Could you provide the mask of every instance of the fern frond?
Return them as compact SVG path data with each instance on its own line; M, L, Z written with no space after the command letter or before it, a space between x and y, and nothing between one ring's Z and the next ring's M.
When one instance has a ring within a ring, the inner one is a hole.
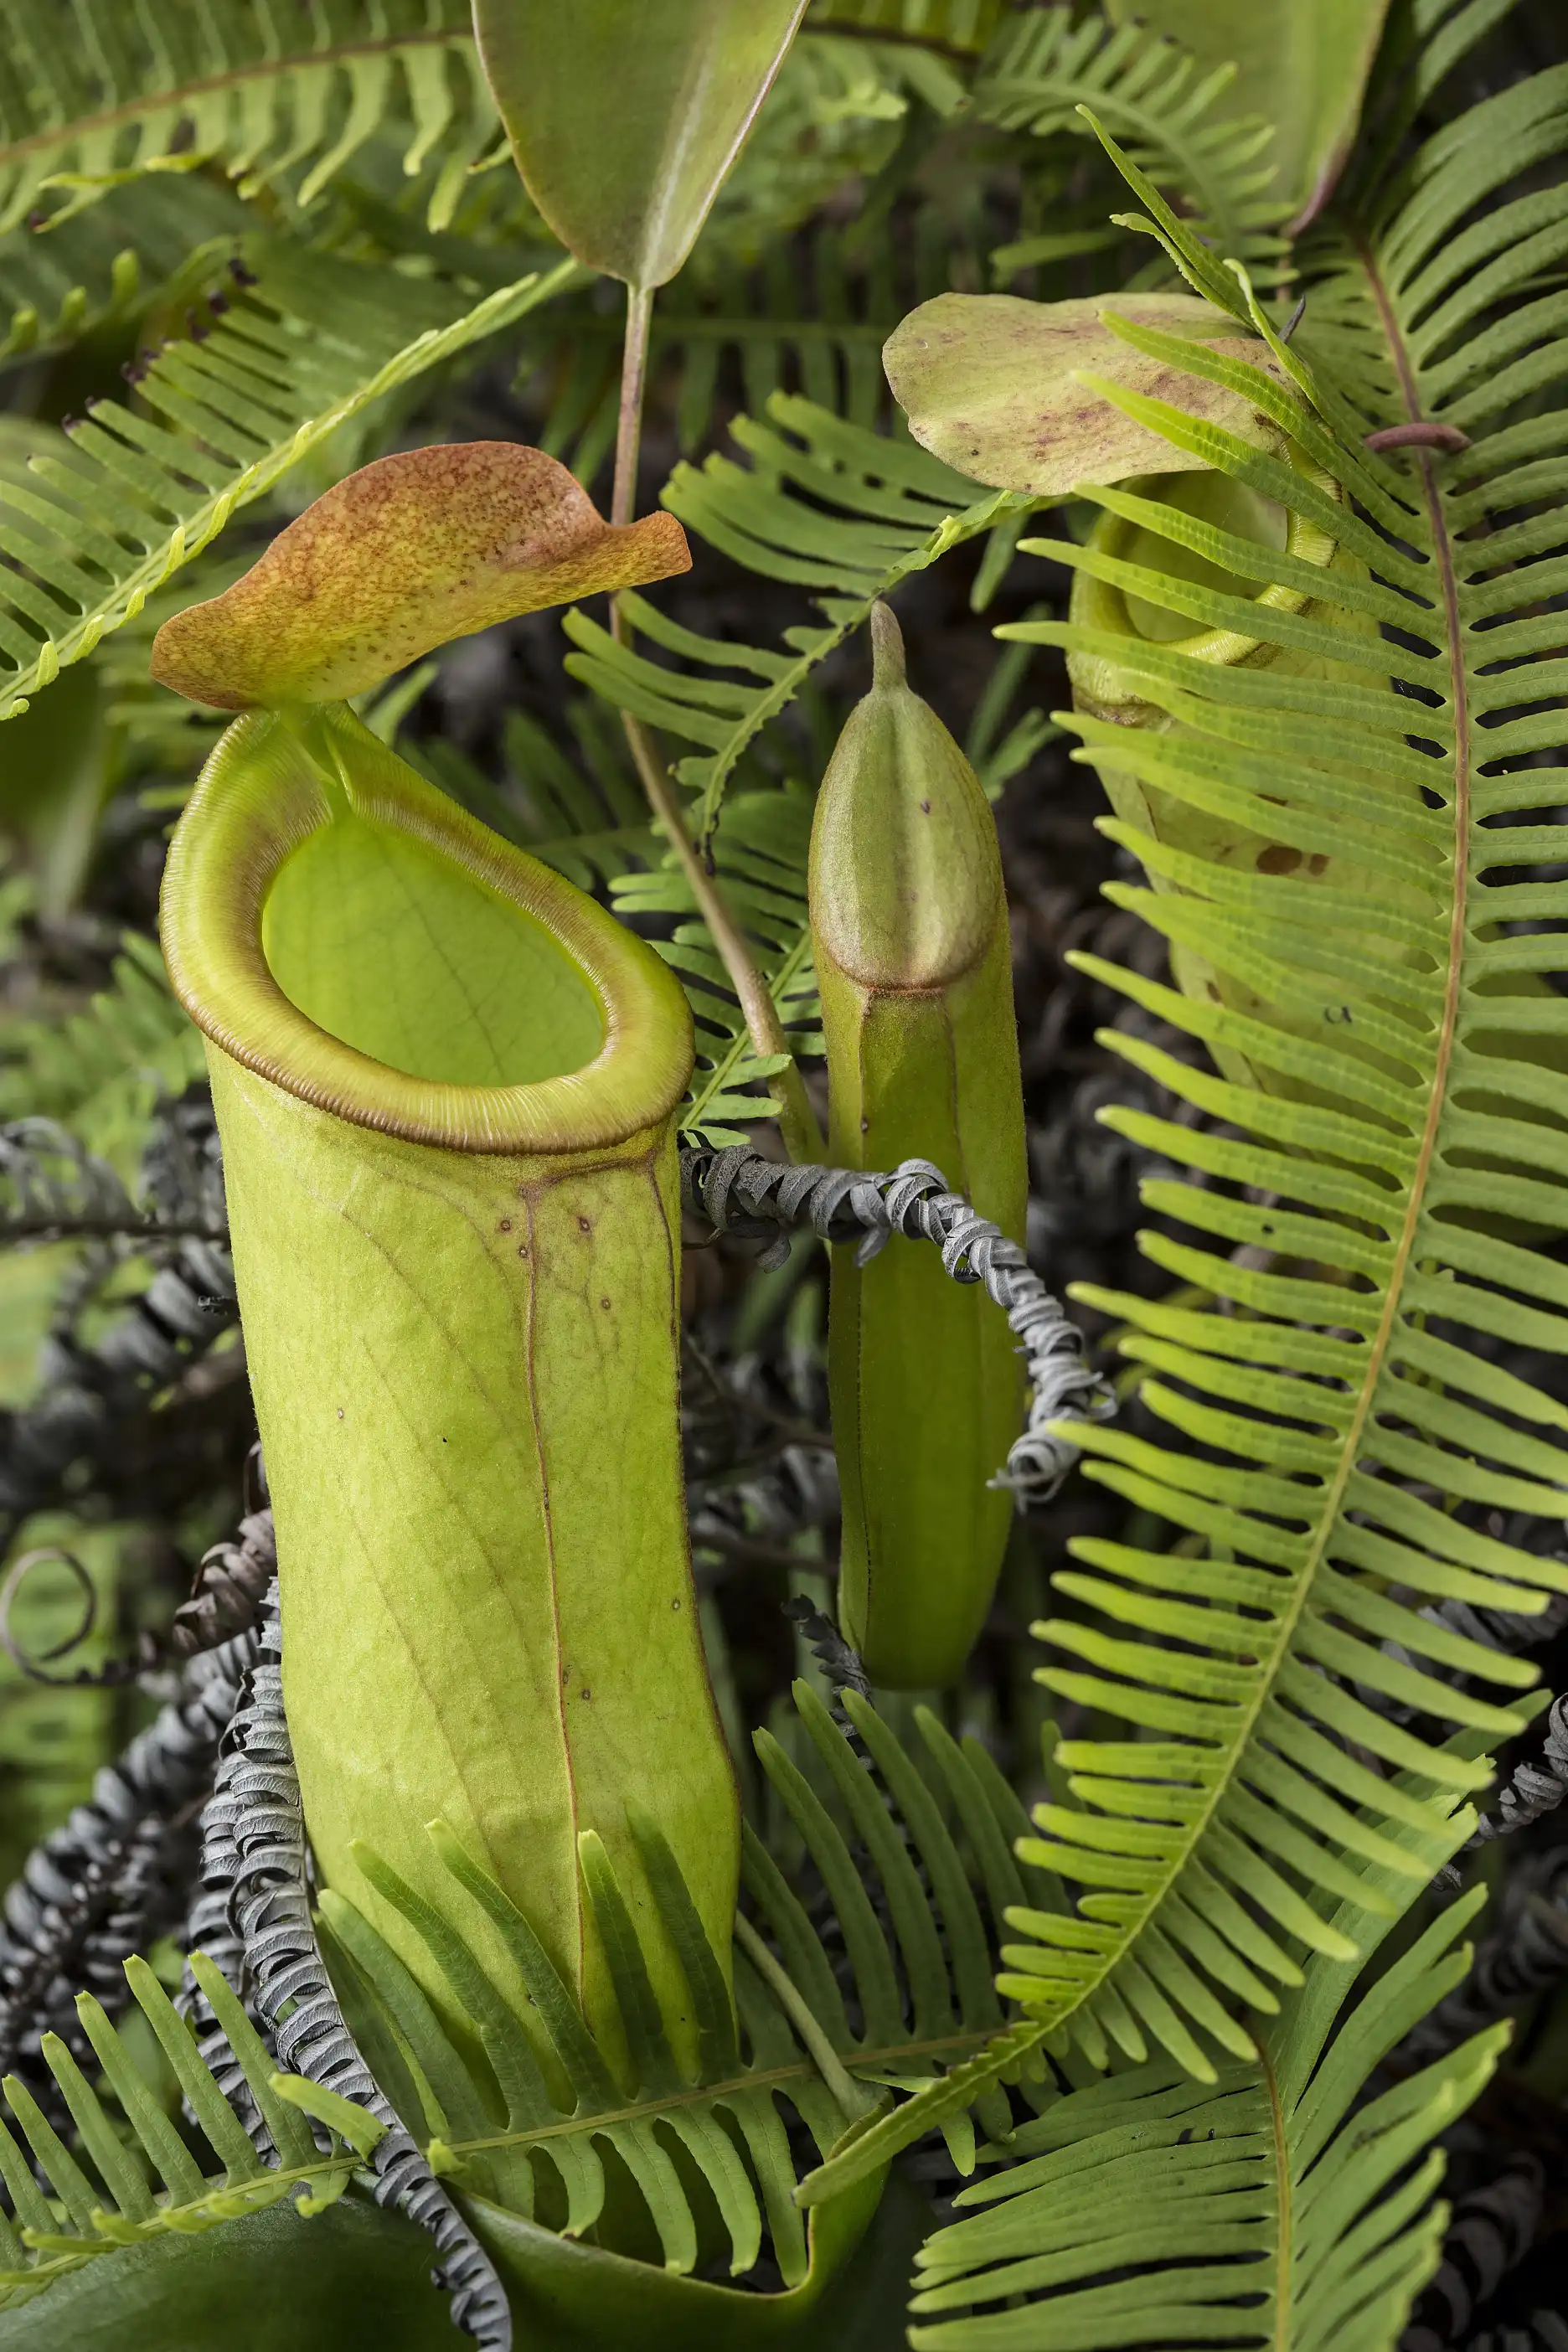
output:
M9 67L0 82L0 230L14 227L53 197L67 215L148 173L183 173L216 161L244 192L280 186L299 206L308 206L389 119L401 121L403 171L416 175L439 156L427 209L434 226L449 217L470 164L495 135L496 114L475 53L469 12L460 0L383 0L370 12L343 0L310 0L285 8L276 0L216 0L212 5L129 12L118 0L78 0L68 37L49 0L5 0L0 38Z
M529 713L514 709L503 720L502 780L497 783L455 744L442 736L398 740L403 756L493 828L583 887L589 891L659 859L658 842L618 723L602 703L586 694L566 698L559 714L573 751ZM395 712L395 699L412 687L415 699L434 673L434 664L388 691L384 705ZM380 728L376 712L366 712L368 724Z
M108 1161L125 1181L140 1160L148 1121L159 1095L175 1098L205 1073L201 1038L170 989L161 956L153 941L129 932L112 970L112 985L63 1021L40 1019L18 1025L2 1039L6 1053L0 1064L0 1118L42 1116L63 1123L88 1150Z
M742 926L795 1055L820 1055L819 1007L811 958L806 885L813 798L806 787L795 785L780 790L738 793L730 803L725 825L714 843L715 863L727 904ZM683 1139L719 1146L747 1140L743 1124L770 1115L764 1084L782 1065L778 1057L759 1055L749 1040L746 1020L676 854L669 850L651 871L620 873L610 884L616 913L635 925L640 916L682 916L668 938L653 937L653 943L679 975L692 1006L698 1062L689 1091L676 1118Z
M339 1894L322 1900L337 1981L353 1985L362 2040L378 2033L417 2111L406 2117L440 2170L456 2172L468 2189L527 2215L557 2213L570 2236L589 2230L604 2210L603 2144L617 2152L639 2190L670 2269L687 2273L698 2259L696 2219L668 2134L711 2189L729 2231L731 2275L752 2271L766 2237L787 2287L800 2284L808 2265L784 2105L826 2154L888 2083L911 2084L983 2043L1002 2018L988 1957L1005 1906L1041 1891L1006 1850L1021 1812L974 1742L959 1747L924 1709L919 1717L931 1780L947 1793L943 1811L913 1759L867 1701L848 1692L849 1737L804 1684L795 1687L795 1759L772 1734L757 1734L758 1754L844 1932L848 1974L840 1981L824 1958L818 1927L761 1841L747 1832L744 1878L759 1925L741 1920L733 1953L734 2008L669 1849L653 1822L633 1822L653 1910L636 1916L598 1840L582 1840L584 1880L606 1953L629 2079L620 2075L524 1916L444 1827L431 1832L456 1885L452 1910L437 1913L373 1854L359 1853L367 1880L422 1940L500 2087L505 2114L498 2117L412 1975L375 1928ZM695 2063L680 2063L671 2025L655 2003L640 1939L650 1933L668 1939L687 1977ZM500 1985L480 1967L461 1927L468 1909L499 1931L517 1980ZM973 2130L961 2116L952 2136L961 2161L973 2163ZM989 2118L1000 2128L1011 2111L993 2098Z
M79 2154L68 2150L25 2085L13 2076L5 2083L5 2101L20 2137L0 2121L0 2176L11 2202L11 2219L0 2215L0 2311L26 2304L59 2279L116 2248L197 2233L290 2198L307 2217L336 2200L383 2132L375 2118L344 2101L325 2116L325 2146L319 2146L304 2114L322 2115L321 2094L275 2074L258 2043L237 2053L254 2089L267 2094L279 2162L265 2168L254 2151L243 2122L208 2068L152 1969L133 1958L125 1969L135 2002L176 2077L209 2156L200 2160L174 2129L126 2041L91 1994L78 1996L77 2014L103 2076L100 2087L91 2084L59 2036L46 2035L42 2053L75 2125Z
M796 36L733 170L720 192L689 267L692 277L704 282L737 265L752 267L775 257L794 231L804 226L836 191L859 179L870 202L881 171L896 158L911 121L910 91L940 115L947 114L963 93L963 82L944 56L924 45L859 39L847 26L803 30Z
M974 484L910 443L880 437L795 395L777 394L768 403L772 427L742 417L731 431L752 462L749 468L716 454L699 469L681 464L663 493L663 502L692 531L752 572L815 591L826 625L789 630L789 654L700 636L669 622L638 599L636 625L649 640L698 667L679 671L613 641L606 631L575 610L563 624L578 651L567 656L566 668L612 703L704 751L679 760L674 772L687 790L701 796L696 817L704 836L712 833L729 782L747 745L798 696L814 669L865 620L872 604L956 546L1036 504L1025 494L997 491L973 501Z
M1506 175L1568 145L1560 68L1436 134L1362 252L1363 350L1353 407L1274 336L1240 273L1222 268L1123 158L1122 167L1190 280L1270 340L1293 392L1242 363L1121 324L1117 331L1180 369L1241 389L1305 456L1300 470L1163 403L1100 388L1181 448L1334 537L1342 551L1305 611L1266 608L1242 592L1253 580L1300 586L1289 561L1144 494L1088 492L1149 534L1230 572L1234 593L1066 541L1032 543L1199 631L1235 629L1291 660L1226 666L1140 632L1040 622L1017 633L1121 665L1152 723L1065 718L1100 772L1142 793L1143 817L1107 822L1163 888L1115 889L1190 959L1191 994L1085 958L1081 965L1210 1047L1225 1075L1212 1077L1116 1032L1108 1041L1229 1132L1112 1112L1114 1127L1211 1182L1149 1181L1144 1199L1194 1236L1145 1235L1145 1255L1223 1308L1082 1293L1123 1321L1163 1444L1101 1426L1083 1433L1088 1475L1194 1539L1194 1556L1092 1538L1058 1586L1081 1611L1042 1630L1057 1654L1041 1680L1142 1736L1065 1742L1068 1801L1041 1807L1026 1853L1083 1893L1073 1918L1021 1917L1004 1983L1046 2035L1064 2029L1095 2063L1159 2046L1200 2081L1254 2047L1233 2000L1267 2014L1300 1973L1290 1940L1333 1958L1355 1956L1324 1898L1351 1895L1399 1822L1433 1823L1489 1775L1420 1735L1426 1723L1509 1738L1531 1670L1422 1612L1431 1600L1527 1609L1564 1590L1568 1570L1486 1530L1489 1510L1565 1514L1568 1406L1492 1360L1491 1335L1553 1355L1568 1349L1568 1283L1552 1244L1567 1225L1568 1009L1549 977L1563 968L1568 887L1520 875L1561 853L1562 768L1515 763L1568 741L1556 614L1534 617L1556 583L1568 414L1542 401L1568 331L1568 297L1521 301L1531 260L1465 278L1466 216ZM941 2113L940 2098L876 2127L806 2193L873 2162ZM1460 425L1470 446L1377 454L1364 436L1414 418ZM1194 848L1175 846L1151 806L1183 811ZM1363 1759L1418 1776L1401 1790Z
M1078 12L1066 5L1029 11L1016 19L984 59L972 92L973 111L985 122L1041 137L1089 131L1079 110L1090 107L1116 134L1155 185L1191 206L1203 234L1216 240L1223 253L1259 263L1284 251L1278 229L1285 207L1272 195L1271 127L1259 118L1227 116L1221 102L1235 68L1220 68L1205 74L1179 46L1138 26L1111 26L1098 14L1075 22Z
M100 402L58 441L57 455L32 457L26 484L5 484L0 521L0 719L25 707L26 698L138 611L148 595L222 529L235 512L273 486L347 419L547 300L576 276L575 264L526 278L475 304L452 289L279 245L261 250L258 282L246 285L211 331L167 345L141 374L133 404Z
M1102 2343L1162 2347L1179 2338L1320 2352L1387 2352L1439 2255L1446 2210L1433 2201L1444 2161L1430 2145L1472 2102L1495 2068L1508 2029L1497 2028L1356 2109L1357 2092L1384 2054L1461 1977L1468 1955L1451 1948L1483 1897L1479 1889L1442 1915L1343 2019L1319 2063L1312 2012L1336 1964L1310 1958L1304 1992L1265 2034L1258 2061L1227 2065L1209 2088L1162 2058L1068 2096L1005 2141L1008 2168L958 2194L963 2215L921 2248L910 2341L917 2352L980 2352L1009 2343Z
M205 257L209 281L228 251L256 223L236 195L201 177L173 180L158 175L119 193L111 211L96 208L45 235L21 226L0 234L0 364L43 353L105 326L135 319L154 299L184 284L195 257ZM205 289L192 283L193 299Z
M662 293L652 321L651 352L656 382L662 371L676 371L675 414L680 453L689 458L710 441L723 383L731 366L739 374L748 413L762 416L776 394L797 391L816 405L872 432L889 407L880 351L906 310L951 285L956 273L979 277L978 248L966 255L963 240L929 207L915 226L907 255L886 237L868 243L858 229L820 222L792 242L770 242L760 264L751 251L709 259L712 241L699 247L693 265ZM533 346L541 362L554 366L558 387L539 443L590 481L613 445L618 395L620 316L585 301L551 318ZM756 223L741 215L731 226L730 243L756 237Z

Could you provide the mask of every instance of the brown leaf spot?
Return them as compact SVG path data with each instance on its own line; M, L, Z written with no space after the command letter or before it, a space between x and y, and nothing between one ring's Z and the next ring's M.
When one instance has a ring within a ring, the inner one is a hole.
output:
M1272 845L1259 853L1256 860L1257 870L1270 875L1286 875L1293 872L1302 863L1302 854L1297 849L1285 845Z

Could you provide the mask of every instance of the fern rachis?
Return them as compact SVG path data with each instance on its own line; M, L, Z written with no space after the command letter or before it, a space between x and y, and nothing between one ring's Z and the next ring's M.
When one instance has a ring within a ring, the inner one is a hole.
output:
M1258 611L1255 637L1353 665L1327 686L1289 660L1230 669L1125 635L1119 658L1163 723L1142 729L1070 719L1099 767L1311 853L1312 867L1243 879L1156 832L1148 859L1183 895L1117 891L1167 932L1201 947L1220 982L1190 998L1096 963L1089 968L1263 1075L1264 1096L1231 1080L1194 1082L1194 1095L1248 1139L1224 1151L1167 1122L1145 1136L1171 1157L1247 1185L1249 1196L1153 1183L1150 1204L1246 1251L1237 1259L1155 1234L1150 1255L1234 1310L1228 1318L1096 1294L1131 1326L1144 1405L1175 1433L1175 1451L1116 1428L1088 1433L1089 1474L1200 1543L1194 1559L1089 1539L1058 1587L1089 1612L1039 1629L1067 1660L1041 1671L1048 1689L1142 1727L1141 1741L1070 1740L1059 1752L1074 1802L1041 1807L1029 1856L1083 1889L1076 1920L1021 1916L1004 1984L1037 2022L870 2134L806 2189L811 2196L875 2162L1036 2037L1071 2033L1095 2063L1157 2042L1205 2080L1215 2043L1240 2056L1255 2038L1231 2013L1236 1994L1264 2014L1297 1973L1289 1940L1348 1958L1320 1895L1351 1895L1368 1859L1388 1861L1387 1826L1424 1810L1432 1821L1488 1775L1395 1725L1370 1698L1506 1738L1519 1716L1438 1678L1456 1669L1507 1695L1533 1675L1416 1615L1425 1597L1540 1605L1564 1576L1424 1497L1563 1513L1568 1459L1525 1431L1568 1427L1563 1406L1429 1328L1436 1319L1563 1349L1564 1281L1548 1256L1489 1227L1491 1164L1510 1148L1500 1113L1482 1154L1471 1104L1507 1090L1549 1121L1516 1133L1532 1177L1511 1191L1537 1226L1568 1209L1540 1171L1568 1101L1548 1055L1563 1024L1556 998L1487 984L1505 965L1487 944L1511 901L1483 879L1502 856L1517 865L1545 841L1517 828L1489 839L1488 818L1523 796L1487 769L1561 719L1481 729L1492 636L1471 637L1469 582L1495 567L1491 546L1454 531L1439 451L1422 446L1391 461L1361 449L1368 429L1420 416L1425 386L1394 300L1371 297L1391 353L1327 397L1298 362L1289 394L1254 373L1255 404L1405 543L1387 546L1345 512L1336 534L1416 601L1388 665L1423 688L1424 793L1378 820L1390 845L1441 839L1442 895L1408 901L1437 990L1391 1018L1388 966L1348 967L1314 916L1312 873L1363 854L1342 844L1342 745L1374 771L1386 724L1360 687L1370 655L1331 572L1306 625ZM1330 519L1310 479L1173 406L1102 387L1118 406L1305 518ZM1098 556L1092 541L1074 566L1211 626L1235 626L1236 598ZM1194 288L1271 335L1243 278L1222 269L1123 163ZM1126 339L1196 374L1243 388L1240 364L1127 325ZM1118 644L1070 624L1035 624L1017 634L1106 656ZM1343 1755L1347 1738L1427 1784L1413 1801ZM1257 576L1257 549L1220 533L1208 543L1227 569ZM1106 499L1170 533L1170 510L1121 492ZM1551 667L1505 688L1516 707L1552 692ZM1529 974L1561 961L1552 940L1514 954ZM1563 894L1531 885L1531 914L1568 913ZM1466 452L1468 509L1485 461ZM1321 1118L1342 1138L1324 1166ZM1123 818L1117 834L1138 849L1147 835ZM1481 586L1483 611L1508 610L1494 586ZM1451 144L1432 171L1465 172Z

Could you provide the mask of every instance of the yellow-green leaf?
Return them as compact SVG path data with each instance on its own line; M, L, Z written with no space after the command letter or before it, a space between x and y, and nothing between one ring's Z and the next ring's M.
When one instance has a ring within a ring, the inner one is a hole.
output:
M1084 373L1178 405L1191 415L1256 441L1260 436L1255 410L1238 393L1195 378L1136 350L1105 323L1104 311L1196 341L1281 375L1263 342L1236 334L1236 321L1193 295L1133 293L1041 304L1009 295L973 296L949 292L918 307L897 328L883 350L889 381L918 441L973 480L1038 495L1064 494L1082 483L1110 483L1132 475L1200 464L1083 383Z
M596 593L640 585L689 568L689 552L679 523L661 510L626 526L607 525L567 468L538 449L501 441L439 445L383 457L336 484L274 540L253 568L218 598L187 608L164 624L154 641L152 667L157 679L193 700L228 709L343 698L369 688L439 645L509 618Z

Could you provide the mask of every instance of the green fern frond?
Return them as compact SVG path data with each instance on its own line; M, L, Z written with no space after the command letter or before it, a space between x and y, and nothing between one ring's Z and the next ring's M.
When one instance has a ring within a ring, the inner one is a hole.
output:
M813 795L797 783L784 789L738 793L730 802L725 824L714 842L715 866L730 909L740 923L795 1056L821 1055L820 1010L812 966L806 887ZM676 854L668 850L652 871L624 871L610 881L616 912L635 926L639 917L682 916L669 937L653 937L653 944L678 972L689 994L696 1031L697 1066L677 1121L684 1140L718 1147L747 1140L746 1124L770 1115L764 1087L788 1058L757 1055L748 1036L745 1018Z
M209 283L222 259L256 224L235 194L200 176L173 182L160 175L121 192L111 211L94 209L45 235L23 226L0 233L0 364L41 354L103 327L133 320L185 278L194 256L205 257ZM205 289L193 284L193 298Z
M170 990L163 961L153 941L128 932L112 970L112 985L64 1020L37 1019L0 1033L0 1120L37 1115L58 1120L89 1150L108 1160L124 1181L131 1181L140 1159L148 1120L160 1096L176 1097L205 1073L201 1037Z
M348 419L550 299L578 275L573 263L521 280L477 303L448 289L277 244L260 251L258 282L245 289L210 332L167 345L145 370L132 404L101 402L58 439L57 454L32 458L26 484L7 482L0 505L0 719L25 707L26 698L138 611L149 594L222 530L234 512L271 488Z
M266 2167L151 1968L134 1958L125 1967L134 1999L176 2080L214 2163L211 2172L175 2129L126 2042L92 1995L78 1996L77 2013L103 2074L96 2088L58 2036L46 2035L41 2051L74 2124L79 2153L69 2151L22 2082L11 2076L3 2087L20 2139L0 2121L0 2178L11 2201L11 2217L0 2210L0 2311L17 2307L104 2253L165 2237L194 2235L290 2198L307 2217L336 2200L384 2132L376 2118L342 2100L325 2113L321 2093L278 2074L254 2033L238 2032L235 2053L272 2129L279 2163ZM226 2018L244 2023L244 2012L225 1986ZM327 2146L320 2147L306 2116L327 2123ZM197 1956L205 1987L222 1977Z
M1258 263L1284 252L1278 228L1284 208L1271 194L1271 127L1259 118L1227 118L1219 105L1235 68L1201 72L1194 60L1175 44L1134 25L1113 28L1098 14L1075 22L1075 9L1057 6L1025 13L1014 22L984 60L971 94L973 111L984 121L1040 137L1088 131L1079 110L1088 107L1105 121L1155 184L1192 207L1202 233L1217 240L1223 253Z
M732 1955L734 2005L662 1833L646 1819L633 1823L648 1894L637 1914L596 1838L583 1838L583 1874L615 1985L612 2028L596 2039L526 1918L446 1828L431 1832L458 1889L451 1911L436 1912L374 1854L358 1853L367 1880L425 1944L485 2064L474 2072L402 1960L364 1916L338 1893L321 1902L335 1978L364 2047L375 2044L382 2079L410 2103L404 2120L465 2191L581 2235L600 2220L605 2188L601 2143L617 2152L637 2187L670 2269L688 2273L698 2258L698 2225L671 2139L710 2189L727 2226L731 2275L745 2276L767 2240L787 2287L805 2278L808 2257L783 2107L787 2104L825 2154L891 2083L909 2086L985 2043L1004 2015L991 1979L991 1954L1007 1906L1043 1897L1044 1882L1007 1851L1022 1812L976 1742L957 1745L925 1709L918 1717L941 1807L911 1756L867 1701L844 1697L860 1754L805 1684L796 1685L792 1755L768 1732L756 1735L757 1753L843 1930L848 1975L841 1981L825 1959L817 1925L760 1839L747 1832L743 1878L757 1925L742 1918ZM679 2032L655 2003L641 1937L661 1936L679 1956L691 2000ZM500 1934L516 1981L502 1987L480 1967L461 1928L468 1906ZM951 2135L961 2163L973 2165L973 2130L960 2115ZM981 2103L994 2130L1012 2120L1005 2099Z
M1362 126L1338 207L1344 217L1356 217L1379 198L1403 142L1455 68L1511 13L1515 0L1417 0L1415 5L1390 12L1369 78L1362 109Z
M494 829L590 892L659 858L660 846L618 722L601 701L584 694L564 698L554 731L523 710L511 709L502 721L502 779L496 782L459 747L442 736L396 739L403 757ZM393 740L396 721L435 677L437 666L430 662L395 684L361 714L384 740Z
M433 226L450 217L470 165L495 136L496 113L474 49L469 12L460 0L382 0L369 12L342 0L216 0L205 6L129 11L120 0L78 0L67 37L52 0L6 0L0 11L0 231L57 200L61 218L148 173L185 173L211 160L246 192L274 186L307 207L389 119L400 123L403 170L412 177L438 157L427 208Z
M1199 2085L1163 2057L1069 2095L1006 2139L1007 2168L958 2194L964 2217L935 2233L920 2251L910 2341L916 2352L983 2352L1007 2343L1106 2343L1158 2347L1179 2336L1279 2352L1386 2352L1439 2257L1446 2210L1434 2200L1444 2161L1430 2145L1470 2104L1494 2070L1509 2029L1500 2026L1352 2112L1357 2093L1384 2053L1466 1973L1469 1954L1453 1943L1484 1897L1479 1889L1444 1913L1354 2007L1319 2063L1313 2003L1335 1964L1310 1959L1305 1991L1265 2034L1258 2061L1227 2065L1211 2088Z
M731 431L752 462L749 468L715 454L700 468L679 465L663 494L663 502L690 530L752 572L815 591L826 625L787 631L788 654L701 636L673 625L639 599L635 625L654 643L697 667L682 672L637 653L575 610L563 624L578 651L567 656L567 669L607 700L703 751L679 760L674 772L689 792L700 795L699 829L710 835L741 755L766 724L790 706L821 661L866 619L872 604L957 545L1038 504L1026 495L1000 490L973 500L975 485L910 442L880 437L797 396L779 394L768 403L772 426L742 417Z
M897 155L915 115L910 92L939 115L947 114L962 96L964 84L952 64L931 48L844 37L849 27L799 32L695 247L688 271L700 281L736 265L752 267L767 258L837 192L858 181L865 184L868 202L881 172Z
M1109 1123L1209 1182L1150 1181L1145 1200L1194 1236L1145 1235L1146 1255L1222 1306L1217 1312L1087 1290L1127 1328L1143 1402L1170 1441L1101 1427L1083 1436L1088 1475L1198 1543L1194 1556L1091 1539L1057 1585L1081 1613L1049 1624L1046 1686L1133 1729L1062 1745L1069 1801L1041 1807L1026 1853L1083 1892L1073 1917L1020 1916L1004 1981L1044 2037L1066 2032L1094 2064L1160 2048L1200 2081L1254 2053L1235 1999L1267 2016L1300 1972L1289 1945L1354 1958L1324 1899L1355 1893L1368 1860L1400 1867L1390 1836L1401 1822L1433 1825L1489 1775L1421 1736L1424 1720L1507 1738L1532 1670L1455 1635L1423 1606L1447 1598L1532 1611L1568 1572L1484 1531L1488 1510L1565 1515L1568 1406L1489 1359L1490 1334L1552 1354L1568 1349L1568 1281L1551 1245L1568 1226L1568 1007L1549 979L1564 967L1568 886L1519 875L1561 853L1562 767L1515 764L1566 741L1558 616L1540 607L1560 583L1566 414L1541 398L1566 344L1568 297L1517 303L1536 264L1521 242L1488 275L1474 263L1501 235L1465 218L1506 176L1568 146L1567 72L1556 68L1436 135L1361 251L1359 404L1323 390L1252 303L1244 275L1224 268L1118 158L1191 282L1270 341L1290 391L1243 363L1120 324L1140 349L1241 392L1304 453L1300 468L1162 403L1102 387L1130 415L1341 544L1306 610L1267 609L1243 592L1260 580L1299 589L1307 568L1142 492L1088 492L1148 536L1205 559L1178 572L1058 541L1033 546L1180 620L1176 637L1040 622L1017 634L1118 664L1151 723L1065 718L1100 772L1142 793L1143 818L1107 824L1164 887L1111 892L1156 924L1188 961L1190 994L1084 958L1085 968L1209 1045L1225 1075L1199 1073L1128 1035L1107 1041L1230 1132L1114 1111ZM805 2191L829 2189L937 2117L959 2086L875 2128ZM1363 437L1416 415L1462 427L1470 446L1377 454ZM1229 630L1291 659L1226 665L1181 649L1180 631ZM1146 814L1155 804L1184 812L1193 849ZM1401 1790L1363 1759L1417 1776ZM1015 2033L974 2071L1016 2058Z

